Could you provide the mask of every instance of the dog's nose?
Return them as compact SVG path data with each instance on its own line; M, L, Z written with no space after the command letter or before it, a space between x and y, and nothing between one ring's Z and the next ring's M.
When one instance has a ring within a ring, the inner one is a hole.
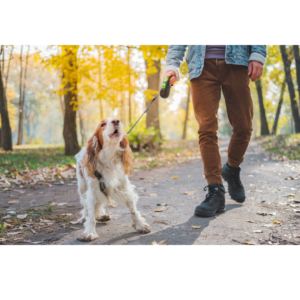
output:
M116 119L111 122L115 125L119 125L120 121L117 119Z

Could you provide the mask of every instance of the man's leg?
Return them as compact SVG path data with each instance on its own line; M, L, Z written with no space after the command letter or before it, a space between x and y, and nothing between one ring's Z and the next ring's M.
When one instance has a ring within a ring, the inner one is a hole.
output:
M204 68L202 73L199 78L193 79L191 82L191 87L194 110L195 116L199 125L199 138L200 150L204 166L205 177L209 185L204 188L209 190L204 201L196 207L195 214L202 217L209 217L221 212L225 212L225 190L222 184L222 179L221 175L222 167L217 135L218 125L218 109L221 96L221 90L219 76L219 70L215 60L211 59L209 60L205 60Z
M228 158L227 162L230 167L238 168L243 161L245 153L250 141L253 128L252 124L253 114L253 106L249 84L248 68L246 66L232 65L223 65L224 67L222 74L222 86L227 108L228 117L232 127L232 134L228 150Z
M199 136L200 151L204 166L204 173L208 184L215 184L213 183L223 184L221 174L222 169L220 152L219 149L217 133L218 127L218 114L217 116L221 94L221 84L219 80L219 71L214 59L205 60L203 71L200 77L191 80L191 91L194 109L194 113L199 126L198 132Z
M245 193L244 188L240 180L240 166L244 159L244 155L246 151L250 141L253 128L252 124L253 114L253 106L249 84L248 68L245 66L221 64L222 72L222 87L227 109L228 117L232 127L232 134L228 149L228 158L227 163L223 167L222 176L228 183L228 187L229 193L233 200L242 203L245 199Z

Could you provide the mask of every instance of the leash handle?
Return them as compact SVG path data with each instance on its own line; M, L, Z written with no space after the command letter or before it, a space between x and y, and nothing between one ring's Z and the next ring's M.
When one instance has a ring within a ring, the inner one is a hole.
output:
M169 97L170 91L172 85L170 85L170 81L171 77L168 76L163 80L160 91L160 96L165 99Z
M141 116L140 117L136 122L127 133L127 136L137 124L143 116L147 111L151 105L156 99L158 95L159 94L155 95L151 102L150 102L148 106Z

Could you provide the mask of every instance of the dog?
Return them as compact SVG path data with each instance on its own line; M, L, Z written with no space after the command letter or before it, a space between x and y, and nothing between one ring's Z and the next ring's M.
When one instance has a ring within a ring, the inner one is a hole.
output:
M77 239L84 242L92 241L98 238L95 228L97 220L101 222L110 220L112 218L105 212L105 205L111 203L112 199L117 202L123 203L129 208L131 216L133 222L132 226L138 233L148 233L151 231L150 227L137 209L136 204L138 200L138 196L128 178L128 175L133 173L132 154L126 134L123 129L122 123L117 118L106 118L101 121L92 137L88 140L87 147L83 147L79 153L75 156L77 164L76 172L78 183L78 191L81 204L83 208L81 212L82 216L78 219L78 223L84 223L84 231Z

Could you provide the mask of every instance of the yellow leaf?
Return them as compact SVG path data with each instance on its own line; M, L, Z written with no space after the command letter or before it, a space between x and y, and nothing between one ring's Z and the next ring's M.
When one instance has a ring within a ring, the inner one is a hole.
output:
M11 200L7 202L10 204L19 203L19 200L15 199L17 200Z
M200 229L202 227L200 226L191 226L191 228L196 229Z
M178 179L178 176L175 176L171 179Z

